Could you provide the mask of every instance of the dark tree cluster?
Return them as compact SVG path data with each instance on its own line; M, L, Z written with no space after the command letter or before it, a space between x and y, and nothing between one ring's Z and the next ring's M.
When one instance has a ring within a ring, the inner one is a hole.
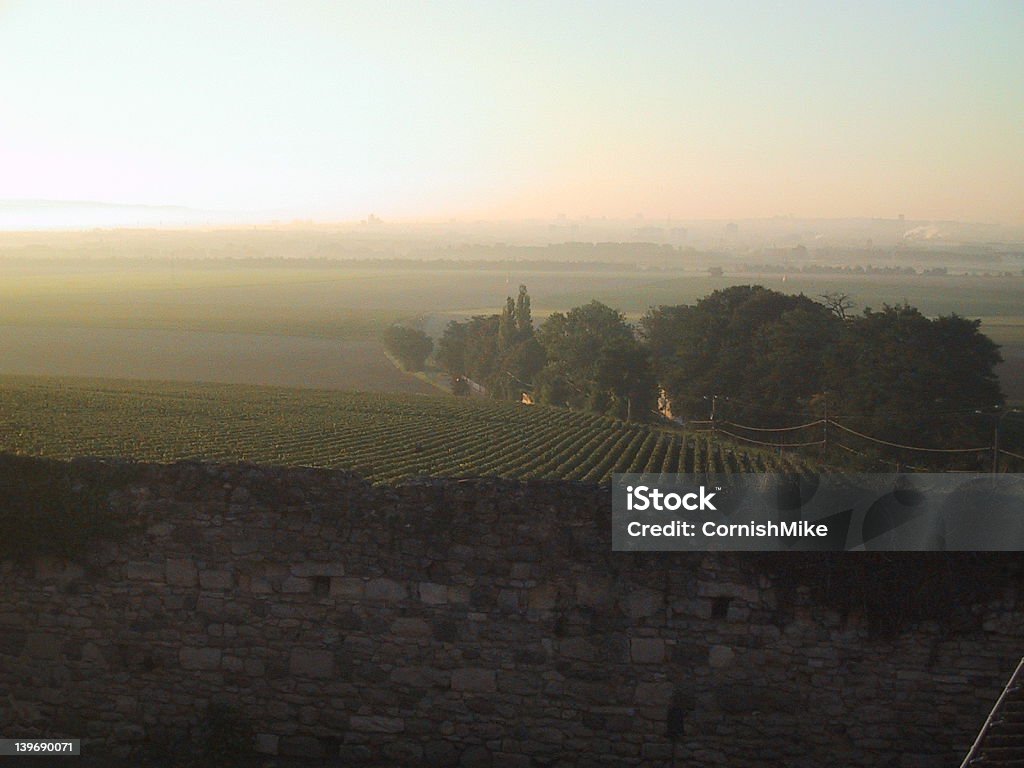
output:
M392 325L384 331L383 340L385 347L390 354L396 358L404 369L408 371L424 371L426 360L433 350L433 342L429 336L422 331L398 325Z
M907 304L874 311L868 310L844 324L837 344L827 357L825 388L834 394L838 409L857 418L859 427L904 443L937 445L963 444L984 445L991 441L989 420L978 418L978 411L988 412L1005 402L994 367L1003 360L996 344L979 331L981 322L953 315L929 319Z
M656 384L648 352L638 340L633 329L621 313L597 301L564 313L553 313L541 327L538 333L548 361L537 377L537 393L540 402L585 409L626 419L647 419L652 415L656 401Z
M651 352L659 382L671 400L675 413L691 418L708 418L708 395L718 395L727 405L727 417L762 426L790 425L829 414L853 424L859 430L916 445L944 445L953 440L982 439L981 431L989 428L975 413L1004 403L994 368L1001 360L997 346L980 331L980 322L953 315L930 319L908 304L851 314L848 296L824 296L822 304L805 296L787 295L758 286L736 286L716 291L692 306L664 306L651 310L640 323Z
M545 355L536 338L532 320L530 298L524 285L520 287L517 299L508 297L500 315L476 316L464 322L450 321L439 343L436 357L438 364L452 375L456 394L469 393L464 380L469 379L483 387L494 396L507 399L519 399L522 392L532 388L532 380L545 363Z
M623 418L648 418L655 401L655 383L648 355L622 314L596 301L566 313L554 313L535 331L532 319L530 298L525 286L520 286L517 298L508 297L501 314L474 317L464 322L450 322L438 345L437 361L458 383L467 378L486 388L494 397L517 399L527 392L536 402L586 409Z
M674 413L689 418L708 418L709 407L706 398L716 395L730 398L746 418L756 424L793 423L790 411L805 409L822 388L825 375L825 357L840 335L840 320L824 306L807 297L788 295L755 286L737 286L716 291L694 305L664 306L653 309L640 321L643 335L650 348L659 382L671 401Z
M827 415L845 420L859 430L916 445L942 445L954 440L981 440L985 423L975 411L988 410L1004 401L994 369L1001 359L996 345L980 332L980 322L953 315L930 319L908 304L853 314L850 298L842 293L823 296L788 295L759 286L735 286L715 291L693 305L659 306L641 318L638 334L621 313L597 301L549 317L534 332L527 289L521 285L517 300L509 297L501 313L449 324L438 346L437 361L456 378L470 378L496 397L517 399L526 391L538 402L578 408L628 419L652 417L660 388L677 416L687 419L707 419L712 395L718 397L727 418L762 427L787 426Z

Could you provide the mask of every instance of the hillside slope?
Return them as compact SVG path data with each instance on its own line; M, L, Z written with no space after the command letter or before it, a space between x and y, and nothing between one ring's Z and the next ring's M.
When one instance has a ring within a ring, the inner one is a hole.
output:
M794 468L792 460L767 453L749 453L713 443L704 436L545 406L527 406L487 400L224 385L19 377L0 377L0 450L56 458L79 456L119 456L151 461L198 459L354 469L377 483L417 475L571 479L593 482L607 480L613 472L753 471Z

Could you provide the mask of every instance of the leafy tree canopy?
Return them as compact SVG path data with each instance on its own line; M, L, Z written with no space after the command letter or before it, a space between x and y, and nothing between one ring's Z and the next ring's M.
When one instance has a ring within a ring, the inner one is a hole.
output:
M422 331L398 325L392 325L384 331L383 341L388 352L396 358L406 371L420 371L424 369L426 359L433 350L433 341Z

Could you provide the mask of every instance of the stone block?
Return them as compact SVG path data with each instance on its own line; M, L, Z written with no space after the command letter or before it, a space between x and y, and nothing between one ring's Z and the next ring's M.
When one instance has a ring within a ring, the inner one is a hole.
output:
M312 591L313 583L312 579L303 577L289 576L284 579L281 584L281 589L282 593L296 594L301 593L308 593Z
M350 717L350 728L354 731L370 733L383 733L394 734L403 732L405 729L405 724L403 718L398 718L382 716L354 716Z
M419 594L420 598L424 603L436 605L448 603L448 587L444 585L422 581L419 585Z
M708 664L713 668L722 668L730 666L733 662L735 656L734 652L730 647L723 645L715 645L710 648L708 656Z
M124 567L124 578L127 580L136 580L156 582L164 581L164 569L155 563L145 562L129 562Z
M23 646L25 654L38 659L57 660L61 655L61 650L62 642L61 638L55 635L37 633L29 636Z
M557 587L553 585L540 585L529 590L528 595L528 608L533 611L548 611L552 610L556 607L558 595Z
M232 589L234 582L233 574L229 571L216 570L206 570L199 573L199 581L201 588L213 590L223 590Z
M371 600L394 601L399 601L407 598L407 590L404 585L391 579L383 578L376 578L368 581L365 585L365 597Z
M219 668L221 660L221 650L218 648L201 647L201 648L190 647L180 649L179 657L182 667L186 669L203 670L215 670Z
M460 758L459 763L460 768L492 768L493 764L493 757L491 752L485 747L479 745L471 746L464 750Z
M665 605L664 596L660 593L653 590L637 590L629 595L627 602L627 607L630 617L634 619L645 618L650 617L664 610Z
M364 581L359 578L348 577L344 578L338 577L332 577L330 580L330 597L337 599L351 599L355 600L362 599L364 595L365 585Z
M325 755L323 745L318 738L308 736L293 735L281 737L279 745L279 754L290 757L309 758L321 758Z
M261 754L277 755L279 747L279 736L272 734L260 733L256 735L255 744L255 751Z
M532 577L534 566L530 563L513 563L511 570L511 578L518 580L528 580Z
M463 668L452 671L451 686L453 690L465 692L496 692L496 673L492 670L477 668Z
M664 661L665 657L665 645L663 640L658 638L632 638L630 645L630 653L632 661L636 663L660 663Z
M154 538L166 538L173 532L174 527L171 523L164 522L151 525L146 528L146 534Z
M495 753L493 757L493 768L531 768L532 764L532 760L529 756L520 754L500 753Z
M413 668L404 667L398 668L391 672L390 676L390 680L396 684L405 688L428 688L435 687L439 681L440 673L421 668Z
M398 618L391 624L391 632L395 635L401 637L428 637L432 635L432 630L429 624L422 619L416 618Z
M427 743L424 747L424 757L428 765L439 766L450 765L454 765L457 758L457 751L454 745L447 741L439 740L435 740Z
M654 706L661 707L669 704L673 695L674 687L671 682L652 682L648 683L638 683L636 687L635 696L635 702L641 706Z
M165 576L167 584L172 586L195 587L198 582L198 572L194 562L190 559L182 559L170 558L166 561L165 568Z
M596 659L596 652L592 643L585 638L578 637L562 639L559 643L559 654L563 657L587 661Z
M345 570L342 563L332 562L328 563L296 563L291 566L290 571L293 576L304 578L311 578L315 576L340 577L345 575Z
M290 673L297 676L317 678L328 678L334 675L334 655L330 651L294 648L291 652L289 666Z
M740 599L753 604L758 602L759 594L758 588L746 585L723 582L713 582L703 581L698 584L698 596L707 598L726 597Z
M593 579L581 579L576 586L576 602L581 605L595 607L609 604L613 599L613 591L612 584L604 579L595 578Z
M249 579L249 590L254 594L272 594L274 591L272 585L268 579L260 577L254 577Z

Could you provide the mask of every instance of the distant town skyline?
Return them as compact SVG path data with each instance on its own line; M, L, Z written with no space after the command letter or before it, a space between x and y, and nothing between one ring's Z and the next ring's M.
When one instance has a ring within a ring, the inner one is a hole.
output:
M616 3L335 3L314 1L249 3L8 1L0 3L0 200L90 201L98 204L172 206L234 214L241 221L275 215L329 221L360 220L372 212L386 220L599 218L669 220L769 218L894 218L1023 223L1024 214L1024 4L1017 2L867 2L841 7L825 2L700 4L688 2Z

